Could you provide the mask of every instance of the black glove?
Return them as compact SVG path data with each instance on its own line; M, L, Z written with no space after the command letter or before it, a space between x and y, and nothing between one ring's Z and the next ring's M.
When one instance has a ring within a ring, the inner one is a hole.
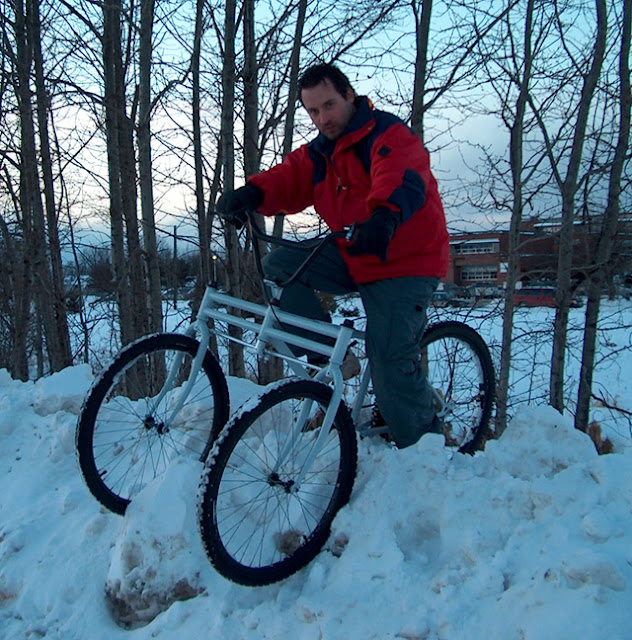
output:
M353 256L369 254L376 255L383 262L386 260L388 248L390 242L400 222L400 214L384 207L375 210L372 216L367 220L356 225L355 229L351 238L351 244L347 248L348 253Z
M260 188L252 184L248 184L236 190L225 192L218 200L216 208L218 213L229 223L233 224L238 229L242 227L247 221L246 211L255 209L263 202L263 193Z

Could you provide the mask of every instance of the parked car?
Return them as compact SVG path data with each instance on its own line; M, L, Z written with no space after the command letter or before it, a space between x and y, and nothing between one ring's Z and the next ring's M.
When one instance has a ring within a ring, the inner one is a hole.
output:
M475 298L470 290L466 287L452 283L441 283L436 291L432 294L431 303L436 307L444 307L448 306L463 307L472 306L475 302Z
M447 291L443 290L436 290L431 297L431 303L436 307L445 307L449 303L451 295Z
M536 306L555 307L556 289L550 286L529 286L516 290L514 297L514 302L515 306ZM572 297L570 304L571 307L580 307L582 303L578 297Z

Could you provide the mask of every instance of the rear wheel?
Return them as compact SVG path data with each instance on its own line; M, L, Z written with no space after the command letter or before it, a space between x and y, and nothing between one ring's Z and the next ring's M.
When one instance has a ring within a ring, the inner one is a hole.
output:
M354 428L345 405L339 407L332 426L323 435L320 448L315 447L322 430L322 421L332 396L332 389L319 381L289 379L277 384L260 396L256 404L238 414L227 426L208 459L199 494L198 513L203 544L213 566L227 579L248 586L260 586L284 579L308 564L319 552L327 540L332 522L337 512L349 500L355 476L357 460L357 446ZM316 455L300 485L295 482L311 454Z
M429 382L443 402L444 431L447 445L458 447L461 452L472 453L481 447L485 438L493 408L495 389L495 375L492 360L486 344L477 332L470 327L460 322L442 322L429 327L422 339L421 346Z
M123 514L131 499L152 480L163 473L175 456L188 455L204 461L213 441L227 420L229 411L229 395L225 378L217 361L210 352L206 353L186 401L175 417L172 410L180 398L191 372L191 365L200 345L192 338L178 334L157 334L140 340L125 347L109 367L103 372L84 403L77 426L76 443L80 467L88 488L99 502L113 512ZM173 382L170 389L160 397L169 370L173 372Z

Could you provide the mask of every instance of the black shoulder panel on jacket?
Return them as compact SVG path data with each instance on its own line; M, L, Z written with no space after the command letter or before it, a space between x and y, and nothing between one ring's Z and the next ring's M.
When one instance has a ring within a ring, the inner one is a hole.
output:
M327 168L325 157L318 151L314 147L316 146L311 142L308 146L308 155L313 165L312 175L314 188L320 183L325 180Z
M376 139L390 127L398 123L407 126L401 119L394 115L383 111L375 110L373 114L375 122L375 127L370 133L354 146L354 150L357 156L360 160L367 174L370 174L371 166L371 151L375 143ZM383 155L387 155L390 150L386 146L378 151Z

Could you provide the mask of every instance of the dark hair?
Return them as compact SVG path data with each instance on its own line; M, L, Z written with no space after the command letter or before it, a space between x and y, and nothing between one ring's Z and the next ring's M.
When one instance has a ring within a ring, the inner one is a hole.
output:
M346 98L349 89L353 89L347 76L335 66L331 64L323 64L315 65L307 69L300 78L298 86L299 92L299 97L302 103L301 93L303 89L309 89L315 87L324 81L328 80L339 94Z

